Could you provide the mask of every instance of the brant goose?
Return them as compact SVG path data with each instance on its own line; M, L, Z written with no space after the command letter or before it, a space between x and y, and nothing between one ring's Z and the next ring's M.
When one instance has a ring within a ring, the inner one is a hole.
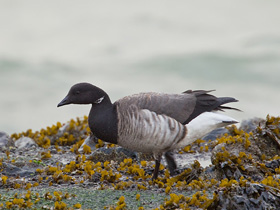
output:
M212 112L227 109L239 110L238 109L229 107L222 105L231 102L237 102L236 99L229 97L222 97L218 98L208 93L212 91L199 90L193 91L189 90L179 94L170 94L149 92L136 94L122 98L112 103L107 93L101 89L89 83L79 83L72 86L66 97L57 105L58 107L69 104L92 104L88 120L89 126L93 134L100 139L107 142L119 145L130 150L140 152L153 154L155 161L155 169L153 175L153 179L157 179L161 159L164 154L170 171L172 174L176 168L176 164L171 151L175 149L178 149L190 144L199 138L201 138L214 129L239 122L230 117Z

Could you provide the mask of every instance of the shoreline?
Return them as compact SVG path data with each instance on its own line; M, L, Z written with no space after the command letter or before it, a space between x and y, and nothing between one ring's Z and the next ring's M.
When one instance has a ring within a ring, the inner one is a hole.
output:
M279 178L280 170L280 148L280 117L268 117L262 120L258 119L243 121L239 128L232 126L226 129L212 132L202 139L176 152L176 159L179 164L179 169L177 174L171 178L163 160L161 164L159 178L152 183L151 178L154 163L149 155L139 154L138 159L135 154L117 146L105 143L100 140L95 144L82 145L89 134L89 130L87 126L87 117L72 119L64 124L59 123L34 132L30 129L25 132L8 136L1 133L0 138L1 149L0 156L0 168L1 172L0 183L0 208L10 208L79 209L96 209L95 203L99 208L116 209L158 209L198 209L218 209L227 205L236 206L240 208L247 206L260 210L265 204L271 209L280 204L280 182ZM212 163L208 166L199 164L198 157Z

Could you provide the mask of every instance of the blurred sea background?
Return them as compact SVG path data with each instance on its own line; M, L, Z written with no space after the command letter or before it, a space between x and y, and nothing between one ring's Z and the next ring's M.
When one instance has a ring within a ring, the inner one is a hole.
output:
M31 0L27 1L17 0L10 1L0 0L0 130L9 134L25 131L30 128L36 131L59 121L63 123L79 116L89 115L90 106L73 105L57 108L57 104L63 99L72 85L78 82L89 82L100 87L106 91L113 101L130 94L147 91L179 93L189 89L217 90L213 93L217 96L233 96L241 101L230 105L243 110L243 112L230 111L226 113L240 121L258 116L264 118L268 114L278 116L280 111L280 2L275 0L267 1L253 0L243 1L239 0L199 1L183 0L177 1L155 0L133 1L129 0L107 1L85 0L81 1L63 0L53 0L45 1Z

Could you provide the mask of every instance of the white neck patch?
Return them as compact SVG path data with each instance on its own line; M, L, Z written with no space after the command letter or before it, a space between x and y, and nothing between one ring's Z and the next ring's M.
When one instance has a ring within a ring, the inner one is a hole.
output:
M98 104L102 102L104 98L104 96L100 98L95 101L94 103Z

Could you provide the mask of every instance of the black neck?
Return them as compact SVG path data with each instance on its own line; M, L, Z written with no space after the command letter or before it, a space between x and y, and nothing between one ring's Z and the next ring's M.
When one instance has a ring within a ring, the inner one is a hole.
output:
M88 120L89 126L93 134L98 138L104 141L111 143L117 144L118 129L117 114L116 106L112 104L109 98L105 97L101 104L94 104L93 102L90 112Z

